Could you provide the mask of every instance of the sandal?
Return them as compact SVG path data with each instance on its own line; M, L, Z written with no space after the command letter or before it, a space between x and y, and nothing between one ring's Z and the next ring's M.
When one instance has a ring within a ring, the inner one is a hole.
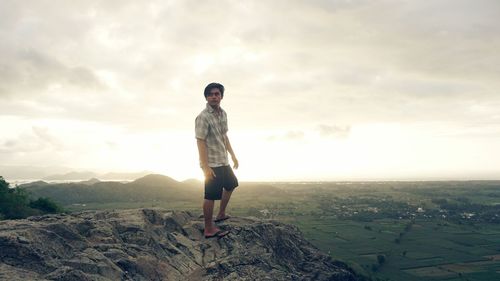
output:
M216 234L210 235L205 235L205 238L212 238L216 237L221 238L229 234L229 231L228 230L224 231L225 230L220 230L215 233Z

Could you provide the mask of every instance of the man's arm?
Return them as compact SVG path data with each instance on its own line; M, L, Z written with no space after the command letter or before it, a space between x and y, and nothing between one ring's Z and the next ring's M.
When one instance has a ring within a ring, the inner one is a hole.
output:
M213 176L215 179L215 173L213 169L208 166L208 158L207 145L205 141L206 140L198 139L197 137L196 142L197 146L198 144L198 153L200 156L201 169L203 170L203 175L204 173L207 180L212 179Z
M206 138L209 130L209 126L207 121L201 114L196 117L195 122L195 134L197 141L197 148L198 146L200 164L205 176L205 179L209 180L215 177L215 173L208 165L208 151L206 142Z
M234 165L234 169L237 169L239 165L238 161L233 150L228 137L227 134L224 134L225 144L226 142L226 148L227 150L230 154L232 158Z
M215 173L214 172L208 165L208 157L206 141L202 139L197 138L197 144L199 153L199 157L201 165L201 167L204 173L206 179L211 179L212 176L215 177Z

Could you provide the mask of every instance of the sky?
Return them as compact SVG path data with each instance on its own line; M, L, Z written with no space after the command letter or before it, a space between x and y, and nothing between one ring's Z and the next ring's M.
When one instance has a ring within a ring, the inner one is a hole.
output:
M202 179L194 133L194 119L207 105L202 91L209 82L220 82L227 88L221 105L228 115L228 135L240 164L235 173L241 181L397 180L500 179L500 2L496 0L374 1L363 0L301 1L117 1L18 1L0 0L0 174L7 178L33 178L40 175L70 171L123 172L151 171L182 180L190 178Z

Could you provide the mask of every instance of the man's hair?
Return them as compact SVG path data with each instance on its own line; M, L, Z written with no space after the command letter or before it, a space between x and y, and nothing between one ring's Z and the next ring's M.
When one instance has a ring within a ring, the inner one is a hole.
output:
M211 90L215 88L219 89L219 90L221 93L221 97L225 96L224 95L224 86L222 84L213 82L207 85L204 90L204 95L206 99L208 95L209 95Z

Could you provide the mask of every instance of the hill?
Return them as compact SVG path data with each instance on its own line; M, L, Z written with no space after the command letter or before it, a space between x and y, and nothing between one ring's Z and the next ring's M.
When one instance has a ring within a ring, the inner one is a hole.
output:
M185 201L199 201L201 195L200 188L188 183L183 183L166 176L155 174L151 174L127 183L91 180L82 182L64 183L56 183L36 182L20 185L20 187L24 188L31 193L33 197L49 197L64 205L92 203L126 202Z
M60 174L54 174L47 176L43 177L44 180L51 181L62 181L66 180L68 181L81 180L91 178L95 178L101 180L132 180L151 174L151 172L147 171L126 173L122 172L111 172L103 174L98 174L94 172L85 171L83 172L71 172Z

